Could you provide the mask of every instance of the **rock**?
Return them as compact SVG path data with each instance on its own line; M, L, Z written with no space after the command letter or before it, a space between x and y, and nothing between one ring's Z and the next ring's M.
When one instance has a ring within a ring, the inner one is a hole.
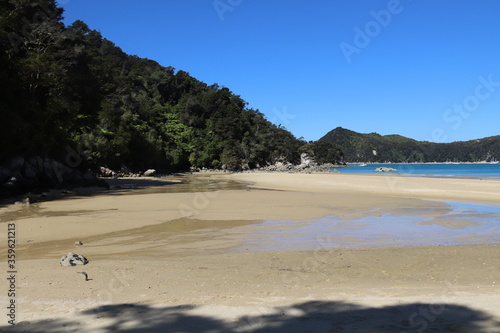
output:
M55 176L56 177L53 176L54 180L56 180L56 178L59 183L63 183L61 182L66 181L70 178L70 174L71 168L68 167L62 163L58 161L52 160L50 163L52 169Z
M9 180L12 176L12 174L10 170L6 167L2 166L0 166L0 184L5 182Z
M223 170L226 172L227 171L241 171L242 169L241 161L232 161L222 165L221 168Z
M44 160L43 158L42 171L43 169L42 173L48 178L46 179L50 179L54 177L52 162L50 159L46 158Z
M84 183L87 185L94 185L97 181L96 177L93 175L91 170L88 170L84 172L82 176L83 178Z
M85 265L89 262L88 261L84 256L73 253L68 253L67 255L63 256L60 260L60 261L61 266L70 267L68 266Z
M312 157L311 157L306 153L302 153L301 156L301 164L296 167L300 170L316 166L317 164Z
M124 165L122 165L118 173L120 177L132 177L134 173L133 172L131 169Z
M276 171L277 169L278 168L274 165L271 165L267 167L267 171Z
M296 167L297 170L302 170L308 167L310 165L306 164L301 164L297 166Z
M101 165L100 170L100 175L103 177L113 177L113 179L116 175L116 173L112 170L106 167L102 167Z
M263 170L268 171L272 171L272 172L276 171L281 172L286 172L291 170L292 168L293 170L293 166L292 164L288 162L284 162L278 161L278 162L263 168Z
M394 172L399 170L393 168L387 167L380 167L375 169L376 172Z
M18 175L16 178L15 176L10 178L8 182L15 184L18 184L22 182L22 176Z
M77 169L73 169L70 173L71 177L70 180L68 180L70 184L83 184L83 177L82 173L78 170Z
M27 162L24 167L24 173L25 177L30 179L34 179L36 178L39 171L39 169L37 161L35 158L33 158L28 161Z
M17 205L25 205L29 206L30 204L34 202L35 201L33 201L28 197L23 198L21 201L15 201L14 204Z
M143 175L145 177L149 177L154 176L154 175L156 172L156 170L154 169L149 169L145 171Z
M315 163L314 162L314 161L312 157L311 157L306 153L302 153L300 157L301 159L301 166L309 166Z
M0 198L11 197L29 192L41 188L61 188L85 186L90 186L109 187L106 183L98 181L91 171L82 167L78 168L74 167L70 167L65 164L49 158L43 158L39 156L29 158L15 157L8 160L2 165L0 165ZM110 171L110 176L113 176L113 171L106 169Z
M84 244L82 242L78 240L79 241L77 241L73 244L77 246L81 246Z
M4 166L8 169L13 173L21 171L22 168L25 162L25 160L23 157L17 156L18 157L11 158Z

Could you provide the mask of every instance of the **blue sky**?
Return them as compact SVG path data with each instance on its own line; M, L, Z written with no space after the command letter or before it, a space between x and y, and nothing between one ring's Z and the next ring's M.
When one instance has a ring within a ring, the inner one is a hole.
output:
M81 19L128 53L155 60L163 65L186 71L196 78L209 84L216 83L229 88L248 102L250 107L261 110L268 119L289 129L295 136L315 141L337 126L364 133L399 134L420 140L444 142L474 139L500 134L500 19L500 1L491 0L477 1L383 0L364 1L358 0L142 0L60 0L59 4L65 8L65 24Z

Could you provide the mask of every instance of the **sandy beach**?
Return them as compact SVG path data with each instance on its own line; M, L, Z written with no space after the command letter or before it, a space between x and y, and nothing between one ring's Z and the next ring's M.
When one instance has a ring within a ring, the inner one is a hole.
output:
M306 248L299 242L285 250L273 246L319 219L331 217L352 228L364 218L396 218L411 215L446 229L465 229L487 220L495 214L475 214L478 220L469 219L457 221L448 202L467 202L500 207L500 181L495 179L426 178L383 175L299 174L277 173L209 173L175 177L112 180L110 191L76 191L62 198L34 203L29 206L13 205L0 206L1 253L0 264L7 278L7 237L9 225L16 225L16 326L7 324L8 286L3 284L0 299L4 312L0 328L16 332L500 332L500 246L481 234L467 244L410 246L392 245L386 241L379 246L365 246L360 239L336 239L336 229L309 239ZM69 251L83 255L90 261L86 266L61 267L58 260ZM90 280L85 281L81 271L87 272ZM73 245L79 239L83 246Z

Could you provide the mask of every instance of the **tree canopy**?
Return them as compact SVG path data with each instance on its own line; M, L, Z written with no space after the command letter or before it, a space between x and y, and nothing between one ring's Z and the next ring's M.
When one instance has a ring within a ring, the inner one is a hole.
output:
M106 165L112 168L128 167L138 169L153 168L176 170L197 167L239 169L243 167L257 167L283 160L296 163L300 160L299 149L306 143L294 137L289 131L268 121L260 111L250 108L240 96L217 84L208 85L194 78L184 71L162 66L155 61L126 54L117 46L80 20L67 27L61 22L63 11L54 0L18 0L0 2L0 86L3 96L0 101L0 143L0 161L15 155L59 156L67 146L73 148L87 161L94 165Z

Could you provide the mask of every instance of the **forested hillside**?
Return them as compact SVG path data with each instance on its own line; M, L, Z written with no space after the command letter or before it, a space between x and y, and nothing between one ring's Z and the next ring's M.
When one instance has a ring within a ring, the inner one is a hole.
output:
M68 150L75 150L90 166L104 165L116 169L126 166L133 169L157 168L163 170L182 170L193 167L240 169L246 167L257 167L283 160L294 163L300 161L300 150L307 143L297 139L283 127L272 124L257 110L249 108L243 99L226 88L215 84L208 85L192 77L185 71L160 66L157 62L126 54L117 46L80 20L67 27L62 22L63 11L54 0L0 1L0 88L2 96L0 100L0 163L13 156L64 156Z
M344 154L345 160L349 162L384 162L401 163L424 162L443 162L452 161L469 162L490 161L500 159L500 136L497 136L463 142L443 143L435 143L424 141L418 141L398 135L382 135L375 133L364 134L338 127L328 133L318 141L336 144L340 146Z

